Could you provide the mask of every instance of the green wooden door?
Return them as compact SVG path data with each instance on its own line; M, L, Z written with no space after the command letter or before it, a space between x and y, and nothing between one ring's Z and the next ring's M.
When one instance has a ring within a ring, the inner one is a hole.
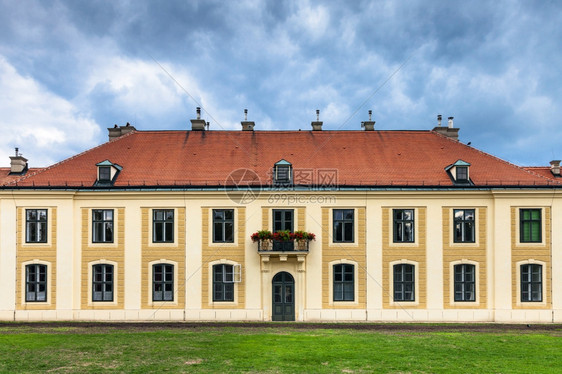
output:
M276 274L272 282L272 291L273 293L272 298L273 302L272 309L273 310L272 317L273 321L295 321L295 308L294 301L295 297L294 292L294 279L288 272L281 272Z

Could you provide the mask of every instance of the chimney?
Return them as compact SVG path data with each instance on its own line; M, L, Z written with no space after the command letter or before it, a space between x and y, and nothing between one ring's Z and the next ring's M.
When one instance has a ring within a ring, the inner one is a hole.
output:
M317 117L316 121L311 122L313 132L314 131L322 131L322 126L323 122L318 120L320 119L319 118L320 110L317 109L316 112Z
M551 170L552 174L555 176L561 176L560 171L560 166L561 160L552 160L551 162L550 160Z
M362 122L362 127L364 127L365 131L373 131L374 129L375 121L372 121L372 110L370 110L368 111L369 117L369 121L366 121Z
M130 124L128 121L125 126L121 126L121 136L133 131L136 130L134 126L130 125Z
M121 136L121 130L116 123L113 128L108 128L109 136L109 141L110 141L117 138Z
M448 117L448 127L442 127L441 125L442 117L443 116L439 115L437 116L438 126L434 127L432 131L439 133L454 140L458 140L458 133L460 129L458 128L454 128L453 125L453 121L454 117Z
M28 160L22 156L19 152L19 148L15 147L15 156L10 156L11 164L10 170L10 174L24 174L27 170L28 166L27 162Z
M192 131L204 131L205 129L206 121L201 119L201 108L199 107L196 108L197 117L196 119L192 119L191 121L192 125Z
M247 116L248 110L246 109L244 109L244 121L241 122L242 127L242 131L254 131L254 129L255 123L252 121L247 121Z
M109 136L109 141L113 140L119 137L128 133L136 130L136 128L128 123L124 126L118 126L116 123L113 128L108 128Z

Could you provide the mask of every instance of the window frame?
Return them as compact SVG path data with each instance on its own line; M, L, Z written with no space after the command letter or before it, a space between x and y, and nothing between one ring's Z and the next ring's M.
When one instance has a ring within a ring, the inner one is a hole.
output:
M235 226L235 209L212 209L212 243L234 243L235 234L234 230ZM228 224L232 225L230 230L232 237L229 241L226 235L226 229ZM217 240L217 225L220 225L222 234L220 240ZM214 214L220 212L224 213L222 218L217 218ZM226 212L232 212L232 218L226 218Z
M25 265L25 288L24 290L25 294L24 299L26 303L48 303L48 280L49 276L48 269L48 265L41 263L30 263ZM30 280L30 270L31 268L35 269L35 280ZM44 300L38 300L37 294L44 293ZM30 299L29 296L31 292L36 296L32 299ZM33 285L34 291L29 291L31 285L32 287ZM44 280L40 280L42 274ZM41 285L44 291L40 291ZM42 272L39 270L45 270Z
M332 225L333 229L332 231L333 235L332 240L333 243L355 243L355 209L344 208L342 209L332 209ZM346 225L351 225L351 238L346 238ZM342 219L337 219L336 215L341 212L342 216ZM351 218L346 218L347 213L351 212ZM341 224L341 230L338 230L337 226L339 224ZM340 235L341 239L338 239L338 231Z
M455 169L455 173L456 181L459 182L468 182L469 180L469 173L468 166L456 166Z
M355 302L355 276L356 278L355 269L355 265L348 263L338 263L332 265L332 298L333 302ZM345 280L346 273L347 275L351 274L351 280ZM339 274L341 276L341 280L335 280ZM339 291L340 287L341 284L341 292Z
M453 243L470 243L472 244L476 242L476 209L470 208L466 209L462 208L453 209ZM471 233L472 235L472 240L466 240L466 226L470 224L472 225ZM457 224L459 224L461 229L461 236L460 241L457 237ZM472 215L473 219L471 220L466 219L466 214L468 210L468 212L472 211ZM463 215L461 219L457 219L456 213L462 211Z
M292 232L294 232L295 220L295 216L294 209L272 209L272 226L273 232L288 230ZM285 213L287 213L290 212L291 214L290 224L290 228L282 228L279 230L276 229L276 223L278 222L275 217L276 213L280 213L281 215L281 219L279 222L282 227L285 227L287 222L285 215Z
M111 166L98 166L98 181L103 183L106 182L108 183L112 181L111 174Z
M415 215L415 208L394 208L392 213L393 235L393 243L415 243L416 239L416 235L415 234L416 230ZM409 224L411 224L411 240L404 240L405 232L405 228ZM412 219L398 218L399 213L403 215L405 211L410 211L412 215ZM399 230L402 239L398 236Z
M175 237L174 233L175 229L175 213L174 209L153 209L152 220L152 243L174 243ZM157 233L159 232L156 227L160 225L162 226L161 234L163 239L159 240L157 238ZM158 219L157 216L160 213L164 214L162 219ZM171 213L171 219L166 218L168 213ZM169 234L170 238L165 237Z
M91 279L91 300L93 303L114 302L115 298L115 281L116 277L115 270L115 265L108 263L96 263L91 265L92 278ZM100 273L102 278L101 280L96 280L96 267L101 269ZM102 289L101 291L96 291L96 285L101 285ZM96 293L101 293L101 299L96 299ZM110 293L112 298L106 298L106 294ZM108 274L112 275L111 276L111 280L106 279ZM110 291L106 290L108 285L112 287ZM111 268L111 272L106 271Z
M174 264L161 262L163 263L158 263L152 264L152 302L175 302L174 297L175 291L174 286L175 268ZM156 297L156 292L161 292L162 294L161 298ZM161 280L156 279L158 273L162 274ZM171 297L166 298L166 292L171 292ZM157 286L162 287L162 291L156 291ZM162 271L158 272L157 271L158 266L162 268ZM171 288L171 291L166 291L166 288ZM172 269L168 272L168 267Z
M30 209L25 209L25 218L26 226L25 224L26 231L25 235L26 239L26 243L48 243L48 208L32 208ZM30 234L34 231L35 232L36 240L31 240ZM30 219L28 215L32 212L35 212L35 219ZM39 238L41 230L41 226L44 226L43 230L44 238ZM44 219L40 219L40 212L44 212Z
M477 284L476 279L477 275L476 266L470 263L459 263L453 265L453 302L476 302L477 298L476 294L477 292ZM466 280L467 273L466 269L470 267L472 271L472 280ZM466 297L467 293L471 291L466 289L468 287L472 287L472 299ZM457 280L457 276L460 272L457 272L457 268L462 269L460 273L462 279ZM461 286L460 294L457 290L457 286Z
M520 295L519 295L521 303L544 303L544 294L543 290L544 278L543 280L544 275L543 264L535 263L522 263L519 267L520 285L519 283L520 291ZM524 267L529 269L535 267L539 269L539 281L533 280L533 271L528 272L530 279L524 279L523 275L524 273L523 271ZM539 285L539 299L533 299L533 285ZM527 298L524 298L524 294L527 294Z
M542 243L543 238L542 227L542 218L543 216L541 208L519 208L519 243ZM538 240L532 240L534 231L532 229L534 223L538 223ZM529 224L529 237L526 241L525 236L525 226ZM537 211L539 215L538 219L532 219L532 213ZM528 211L529 215L529 219L525 219L524 216Z
M92 216L91 220L92 224L92 243L114 243L115 237L115 214L114 209L92 209L91 212ZM101 232L101 240L97 240L97 228L99 224L102 229ZM111 240L107 240L107 229L109 225L111 232ZM102 216L101 220L97 220L95 216L97 212L101 212ZM108 213L111 212L111 219L106 219L106 213Z
M392 264L392 276L393 286L392 299L394 303L410 302L414 303L417 302L416 291L416 265L409 263L400 262L398 263ZM406 267L411 267L411 276L413 278L409 281L404 280L404 274L402 274L402 279L397 280L397 273L396 269L399 268L403 269ZM401 285L403 286L408 284L412 285L411 286L411 291L407 291L411 294L411 299L406 299L405 296L406 292L405 287L396 287ZM397 299L397 293L402 296ZM401 291L397 291L398 288L401 288Z
M274 184L277 186L289 186L291 185L293 180L292 171L292 165L290 164L278 164L274 165ZM280 178L280 174L283 174L284 177L286 172L286 177L284 178Z
M227 263L212 264L212 302L235 302L235 288L234 269L235 265ZM229 273L232 279L230 282L228 279ZM221 269L220 273L216 272L219 268ZM227 271L228 266L230 269L230 273Z

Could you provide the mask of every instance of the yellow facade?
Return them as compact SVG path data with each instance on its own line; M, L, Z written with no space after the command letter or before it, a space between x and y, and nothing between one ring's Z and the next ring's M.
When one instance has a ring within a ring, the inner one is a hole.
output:
M552 304L551 287L551 273L552 269L551 258L551 208L547 206L522 206L518 207L512 206L511 211L511 265L513 277L512 278L512 305L513 309L550 309ZM543 301L539 303L528 302L522 303L520 299L520 293L519 286L520 282L519 275L519 265L527 263L536 263L542 265L543 271ZM537 208L541 209L542 231L542 241L539 243L519 243L519 208Z
M201 269L201 298L202 308L207 309L244 309L245 305L246 283L243 275L240 282L235 283L234 292L234 302L213 302L212 289L213 282L212 275L212 265L224 263L231 265L240 265L243 272L245 265L246 222L244 207L202 207L202 255L203 263ZM213 243L212 209L234 209L234 243Z
M443 268L444 280L443 284L444 294L443 302L446 309L485 309L487 306L487 238L487 207L466 207L456 206L454 207L443 207L442 211L443 217ZM475 265L476 269L476 294L477 302L455 302L453 292L454 271L453 266L456 264L462 264L465 263ZM475 209L476 222L475 243L453 243L453 209Z
M186 283L185 250L186 246L185 237L185 221L186 219L185 208L181 207L173 208L174 212L174 243L153 243L152 236L152 216L153 208L142 208L141 212L142 228L142 276L141 307L152 309L185 309L185 291ZM174 301L152 301L152 265L159 264L174 264Z
M382 270L383 288L384 292L383 299L383 308L390 309L404 309L411 308L422 309L426 308L426 249L426 207L420 207L410 206L402 207L397 206L395 207L382 207L382 245L383 251ZM414 302L393 302L393 285L392 266L400 263L411 264L415 266L416 285L416 295ZM415 241L412 243L393 243L393 217L392 213L393 209L414 209L415 213Z
M18 229L17 238L17 259L16 282L17 286L16 291L16 309L25 310L56 310L56 305L57 287L56 280L57 258L56 254L57 244L57 211L56 207L17 207L17 214ZM26 302L25 295L25 289L26 265L37 264L47 265L47 303L30 302ZM25 213L26 209L47 209L48 225L48 235L46 243L26 243L26 224Z
M349 309L366 309L366 303L366 216L365 207L337 207L344 209L354 209L356 220L354 229L355 231L353 243L334 243L331 230L332 224L332 213L333 209L324 207L322 210L322 227L324 228L322 232L322 308L327 309L336 309L340 308ZM332 272L333 264L354 264L355 274L355 296L354 301L334 301L332 293L333 276Z
M92 208L81 208L82 236L81 234L82 246L81 259L82 264L81 275L81 309L124 309L125 274L127 270L125 263L125 235L124 208L116 208L108 207L102 209L113 209L114 213L114 238L113 243L93 243L92 236ZM101 302L92 302L92 267L97 264L109 264L114 266L114 290L113 301Z
M0 229L0 278L5 286L0 290L0 318L4 320L84 319L119 320L272 320L272 281L276 274L286 272L293 275L295 319L299 321L464 321L543 322L562 321L562 276L556 270L562 262L562 231L555 229L562 226L562 201L559 196L523 194L478 193L459 199L459 195L427 192L419 200L405 194L349 193L330 204L302 203L298 205L271 206L266 203L267 197L245 204L233 204L223 193L210 194L201 199L197 193L165 194L128 194L124 192L117 198L106 200L84 193L54 197L46 204L34 195L21 195L15 205L3 195L0 201L0 213L4 223ZM310 243L309 252L258 253L258 245L250 240L251 233L263 229L272 229L272 209L295 209L295 229L316 233L317 240ZM213 302L212 265L227 264L239 266L241 276L234 284L234 302ZM25 264L47 264L48 274L47 302L25 302ZM472 302L454 302L454 280L453 265L464 263L476 265L476 300ZM152 302L152 264L167 263L174 265L174 300L165 302ZM521 302L520 265L541 264L543 271L542 302ZM104 263L114 265L114 301L101 302L92 300L92 265ZM415 301L393 301L393 264L415 264ZM46 243L26 243L25 209L48 209L48 239ZM333 290L334 279L333 268L336 264L354 264L354 297L352 301L334 301ZM453 243L453 209L475 209L475 243ZM114 239L112 243L92 243L92 213L93 209L112 209L114 213ZM415 213L415 239L413 243L395 243L393 239L393 209L413 209ZM528 208L541 209L541 235L540 243L520 243L519 210ZM212 209L234 209L234 243L213 243ZM174 209L174 238L172 243L153 243L153 209ZM350 243L333 243L333 209L354 209L354 240ZM16 234L10 236L11 226Z

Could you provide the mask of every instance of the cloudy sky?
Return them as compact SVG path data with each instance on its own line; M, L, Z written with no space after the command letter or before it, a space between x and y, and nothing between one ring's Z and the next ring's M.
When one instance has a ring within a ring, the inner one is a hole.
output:
M463 142L519 165L548 165L549 160L562 158L561 136L562 102L562 1L322 1L290 0L198 1L22 1L0 0L0 161L0 166L7 166L16 145L33 166L45 166L107 141L107 128L129 122L140 130L188 129L196 107L201 105L212 130L239 129L245 107L249 110L248 119L256 122L256 129L309 129L318 108L325 129L358 130L372 109L377 130L432 129L436 124L436 115L453 116Z

